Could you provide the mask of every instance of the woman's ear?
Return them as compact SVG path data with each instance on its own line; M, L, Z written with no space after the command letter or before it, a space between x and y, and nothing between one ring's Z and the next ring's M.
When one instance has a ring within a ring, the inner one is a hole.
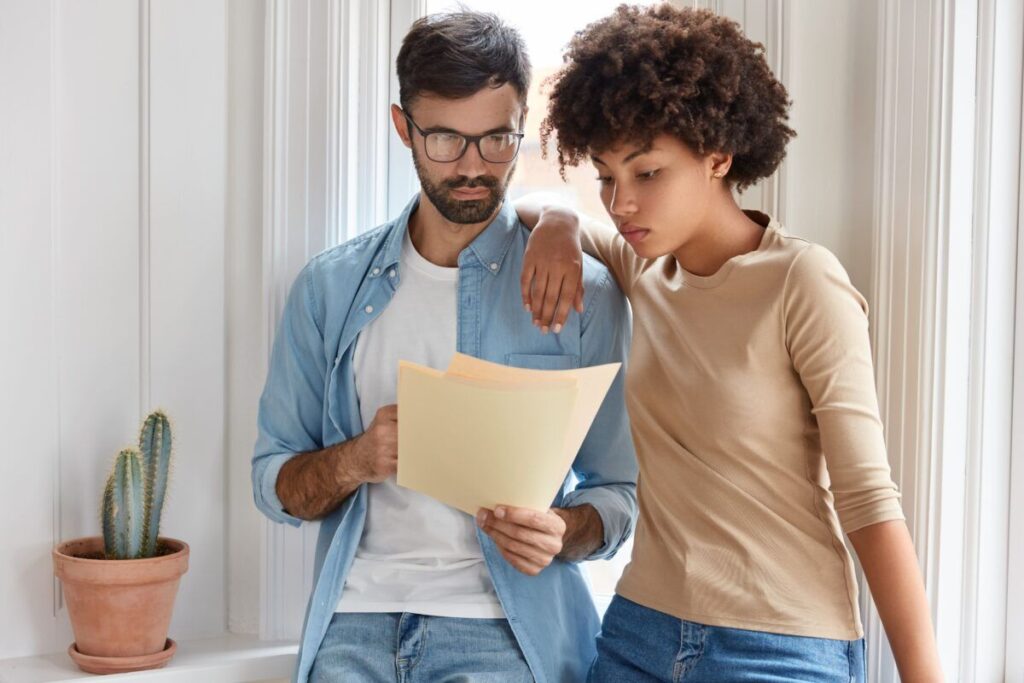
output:
M719 179L724 178L728 173L732 163L733 155L715 152L707 155L707 163L710 177Z

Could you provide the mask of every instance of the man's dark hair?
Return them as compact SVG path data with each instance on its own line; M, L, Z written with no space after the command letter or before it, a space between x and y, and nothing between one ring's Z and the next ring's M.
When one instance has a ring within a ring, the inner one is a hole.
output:
M400 104L406 111L419 95L430 94L451 99L467 98L485 87L497 88L507 83L513 86L524 104L530 81L530 64L521 35L493 14L469 11L428 15L416 21L404 39L396 61L396 68L400 92Z

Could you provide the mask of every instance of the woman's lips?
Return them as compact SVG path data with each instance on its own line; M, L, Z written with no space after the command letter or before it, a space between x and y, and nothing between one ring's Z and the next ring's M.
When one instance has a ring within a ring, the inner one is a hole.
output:
M627 242L634 244L643 240L651 230L630 224L619 226L619 232Z

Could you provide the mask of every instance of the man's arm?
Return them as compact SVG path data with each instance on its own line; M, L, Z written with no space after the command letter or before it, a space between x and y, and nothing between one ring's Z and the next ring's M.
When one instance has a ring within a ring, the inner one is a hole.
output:
M566 494L560 507L543 512L504 506L478 512L477 522L496 544L505 559L522 573L536 575L556 557L567 562L610 558L631 534L636 514L635 486L637 475L637 465L624 402L624 376L621 370L612 385L573 464L573 469L579 482L576 489ZM631 325L625 298L606 272L592 289L583 319L582 365L586 367L615 362L625 363L628 353Z
M559 559L571 562L578 562L586 559L604 545L604 526L600 514L592 505L585 503L575 507L561 508L552 508L553 512L561 517L565 523L566 529L563 535L561 552L557 555Z
M385 480L397 471L397 405L380 408L368 429L360 436L320 450L301 454L289 460L280 469L275 486L277 495L288 514L306 520L321 519L338 507L363 483L377 483Z
M571 508L552 508L545 512L506 506L497 506L494 511L483 509L477 515L478 526L492 539L506 561L519 571L529 575L537 575L557 557L563 561L576 562L586 559L604 544L604 528L600 515L592 505L585 504Z
M603 271L588 287L586 310L582 317L581 366L586 367L615 363L622 364L571 467L578 482L575 488L564 496L560 506L575 518L569 522L564 555L579 560L607 559L612 556L632 533L637 511L636 493L637 461L625 404L625 374L631 335L631 321L626 299L608 271ZM593 543L599 533L601 542Z

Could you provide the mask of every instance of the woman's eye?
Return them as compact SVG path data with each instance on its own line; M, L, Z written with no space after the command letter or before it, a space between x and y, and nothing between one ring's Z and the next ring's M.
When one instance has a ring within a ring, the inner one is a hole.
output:
M648 180L652 179L658 175L660 169L657 169L637 174L637 178L644 180Z
M603 176L598 176L597 179L598 180L600 184L605 185L610 184L612 180L611 177Z

